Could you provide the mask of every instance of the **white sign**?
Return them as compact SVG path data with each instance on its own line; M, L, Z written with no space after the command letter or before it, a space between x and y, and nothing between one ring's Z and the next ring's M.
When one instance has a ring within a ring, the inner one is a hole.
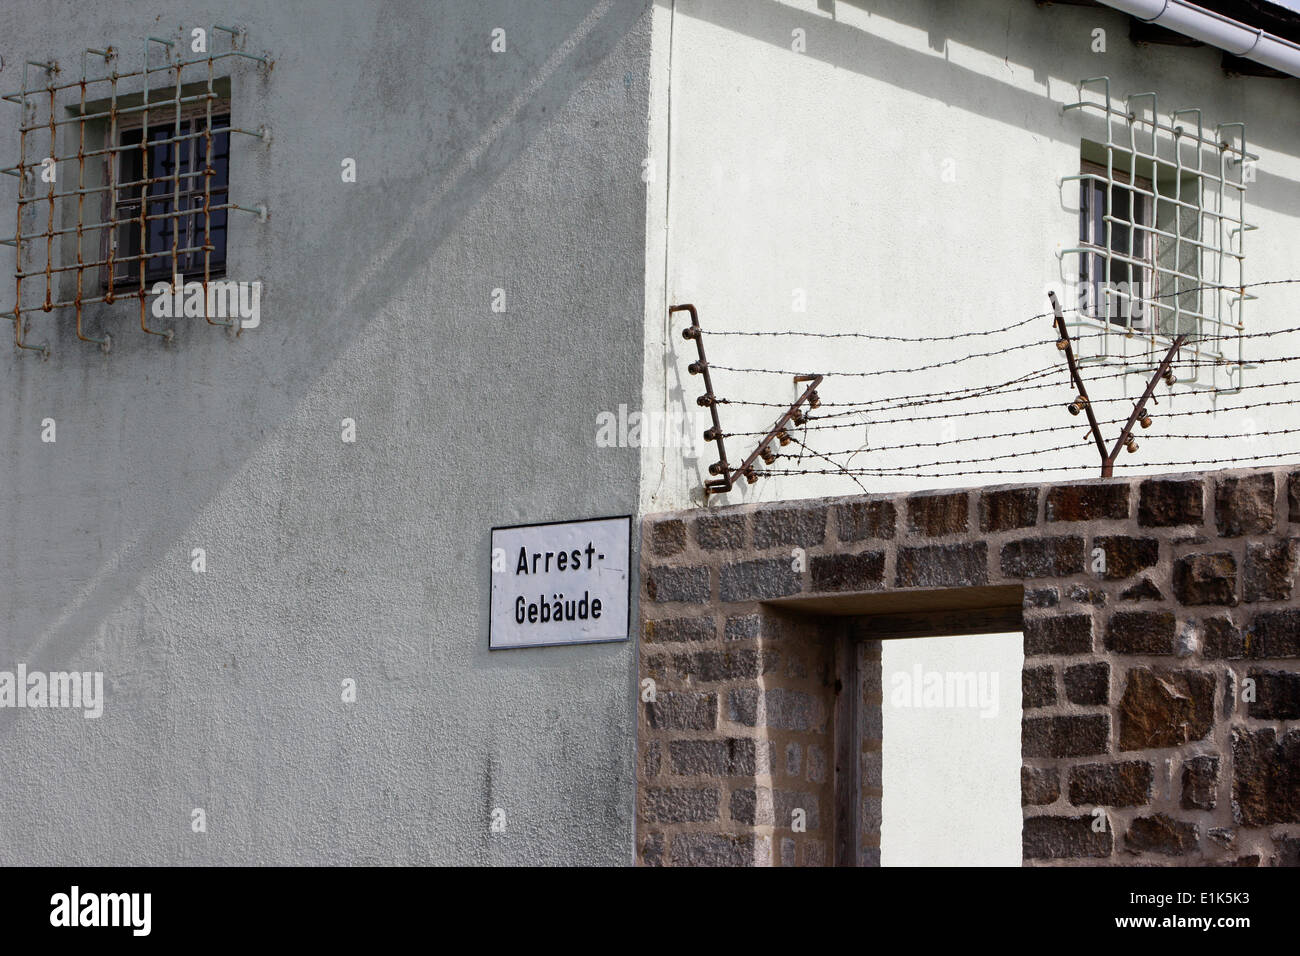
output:
M626 640L629 629L629 584L631 516L626 516L493 529L489 648L494 649L588 643Z

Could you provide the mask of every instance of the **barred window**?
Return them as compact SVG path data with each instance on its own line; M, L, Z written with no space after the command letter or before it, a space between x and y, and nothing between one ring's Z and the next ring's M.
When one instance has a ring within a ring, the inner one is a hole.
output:
M142 125L119 129L111 211L116 230L109 241L113 242L114 282L118 284L138 278L143 253L146 280L170 279L174 272L185 277L217 277L225 274L230 143L228 103L220 112L214 109L210 128L206 115L193 115L149 125L146 145L142 147ZM147 207L142 221L141 203Z
M1063 280L1078 284L1068 321L1079 334L1079 360L1119 365L1136 374L1148 375L1153 357L1162 354L1177 336L1188 336L1180 354L1190 374L1178 376L1182 383L1222 391L1239 389L1246 367L1243 345L1245 303L1254 298L1245 288L1245 236L1256 228L1245 219L1245 193L1258 157L1248 151L1243 123L1207 124L1200 109L1161 110L1154 92L1113 99L1108 77L1096 77L1079 83L1079 102L1065 104L1065 112L1076 111L1081 128L1078 173L1060 177L1062 203L1079 217L1077 241L1061 251Z
M16 162L0 169L18 180L14 236L0 239L15 250L13 307L2 313L11 319L17 348L48 356L51 318L65 308L72 313L77 338L109 352L120 312L114 303L134 302L141 332L172 342L175 331L149 309L153 286L179 275L183 281L200 282L228 276L227 247L232 215L241 211L263 224L269 220L267 205L232 202L231 157L248 155L243 146L231 147L238 133L246 146L271 142L269 128L244 121L242 128L232 125L232 90L250 78L240 64L269 73L271 58L246 51L247 35L235 26L182 28L173 38L146 36L134 58L111 44L82 51L77 78L54 61L26 60L21 71L22 88L0 97L17 108ZM236 323L219 308L211 315L206 293L200 318L212 325L231 327ZM241 117L256 110L240 108Z
M1091 317L1125 327L1144 328L1147 320L1145 305L1148 295L1154 298L1157 293L1157 276L1152 255L1152 207L1153 185L1149 179L1118 172L1108 179L1105 167L1086 161L1082 164L1080 184L1080 245L1097 251L1079 255L1079 280L1086 293L1086 306ZM1109 290L1116 300L1107 309L1106 296Z

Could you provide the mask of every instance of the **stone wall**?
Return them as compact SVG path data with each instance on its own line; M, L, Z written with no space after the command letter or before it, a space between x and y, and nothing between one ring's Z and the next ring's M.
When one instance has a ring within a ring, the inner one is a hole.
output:
M643 526L640 670L653 683L653 700L640 704L637 856L643 864L815 865L836 862L879 863L880 636L981 630L981 622L1005 620L1009 594L1024 634L1022 753L1023 854L1026 863L1274 865L1300 863L1300 471L1281 468L761 504L649 516Z

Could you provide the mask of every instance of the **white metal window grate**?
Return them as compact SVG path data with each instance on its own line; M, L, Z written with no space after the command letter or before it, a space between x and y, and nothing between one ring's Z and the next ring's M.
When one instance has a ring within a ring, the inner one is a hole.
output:
M1123 101L1123 109L1112 98L1108 76L1080 81L1078 102L1062 107L1101 115L1097 140L1083 140L1079 174L1061 177L1064 204L1079 211L1078 243L1061 251L1068 281L1075 282L1077 311L1070 314L1070 327L1081 330L1081 361L1130 366L1135 374L1147 374L1179 333L1191 336L1181 352L1180 383L1227 392L1239 390L1246 363L1243 348L1244 304L1255 297L1244 289L1244 234L1256 228L1245 220L1245 191L1258 157L1246 151L1244 123L1219 124L1208 137L1200 109L1178 109L1162 117L1155 93L1132 94Z

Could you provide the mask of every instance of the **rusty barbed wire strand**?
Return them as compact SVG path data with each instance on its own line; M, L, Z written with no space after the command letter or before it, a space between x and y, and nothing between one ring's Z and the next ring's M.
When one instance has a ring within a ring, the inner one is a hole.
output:
M774 477L790 475L839 474L846 472L865 477L909 477L918 478L965 477L974 474L1018 474L1085 471L1093 472L1097 470L1095 464L1085 465L1064 465L1033 468L983 469L966 469L961 471L926 474L917 474L850 467L833 471L825 469L766 469L756 473L761 477ZM1224 458L1202 459L1155 463L1123 461L1115 461L1115 467L1140 468L1229 464L1277 458L1294 460L1300 463L1300 448L1281 452ZM921 468L926 466L919 465L912 467Z
M1082 441L1036 449L1031 449L1000 455L990 455L975 459L955 460L945 460L918 465L896 466L884 466L888 471L897 468L930 467L941 465L996 460L1004 458L1030 456L1077 447L1091 440L1090 436ZM1300 434L1300 427L1219 435L1146 433L1143 440L1243 438L1252 438L1265 435ZM824 456L848 455L916 447L941 447L959 442L955 441L912 445L887 446L874 448L863 447L823 451ZM1127 419L1119 419L1103 424L1115 424ZM983 438L1007 437L990 435ZM1035 434L1037 432L1026 432L1021 435ZM1077 430L1079 425L1068 426Z
M816 424L823 418L840 417L851 413L809 417L804 427L808 429L831 430L837 429L871 427L950 419L983 415L1029 412L1057 408L1060 402L1042 404L1016 406L1005 408L979 409L900 418L876 419L827 424ZM1300 404L1300 398L1207 409L1161 412L1160 418L1212 414L1281 405ZM1275 388L1300 385L1300 380L1288 380L1283 382L1257 383L1240 386L1238 390ZM1083 426L1077 423L1005 434L1028 434L1040 431L1063 430ZM1090 399L1093 404L1105 402L1136 402L1135 398L1127 396ZM724 433L724 437L745 437L766 434L755 432ZM1005 437L1001 435L983 435L953 441L973 441L991 437ZM1120 418L1104 422L1110 425L1125 420Z

